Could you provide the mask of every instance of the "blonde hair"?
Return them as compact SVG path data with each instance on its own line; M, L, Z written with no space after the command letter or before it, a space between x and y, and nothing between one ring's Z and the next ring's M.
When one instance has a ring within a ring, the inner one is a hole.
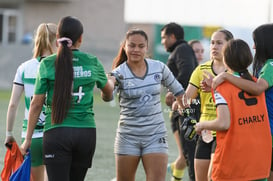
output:
M57 25L52 23L41 23L38 28L35 35L33 53L33 58L38 58L36 57L42 56L44 51L49 51L51 55L52 53L53 55L54 51L52 47L52 45L56 39L57 27Z

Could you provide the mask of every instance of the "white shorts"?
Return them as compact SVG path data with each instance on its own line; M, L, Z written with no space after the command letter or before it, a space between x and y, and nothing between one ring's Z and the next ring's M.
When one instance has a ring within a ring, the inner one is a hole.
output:
M151 153L163 153L168 154L168 149L167 134L165 133L158 134L146 136L138 136L121 133L117 132L115 140L114 151L115 154L124 155L129 155L140 156Z

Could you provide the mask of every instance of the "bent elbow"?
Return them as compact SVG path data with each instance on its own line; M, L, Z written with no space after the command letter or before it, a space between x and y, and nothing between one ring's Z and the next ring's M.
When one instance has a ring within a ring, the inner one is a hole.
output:
M225 119L221 119L223 120L218 122L219 123L218 126L217 125L219 131L225 131L229 129L230 125L230 120Z
M18 106L18 104L12 103L10 103L9 106L9 110L16 110Z
M220 127L221 127L221 131L225 131L229 129L230 125L230 121L226 120L224 121L223 121Z

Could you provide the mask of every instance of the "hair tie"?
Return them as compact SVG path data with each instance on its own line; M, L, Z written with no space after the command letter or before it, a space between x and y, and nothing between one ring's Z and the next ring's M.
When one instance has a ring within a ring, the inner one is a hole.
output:
M69 47L71 47L73 42L72 41L71 39L66 37L61 37L63 38L60 38L57 40L59 44L62 44L63 42L67 42L67 47L71 48Z

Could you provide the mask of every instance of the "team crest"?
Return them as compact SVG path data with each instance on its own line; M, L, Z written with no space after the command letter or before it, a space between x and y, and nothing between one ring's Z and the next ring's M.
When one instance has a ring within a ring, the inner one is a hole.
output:
M160 74L156 74L154 75L154 79L156 82L160 82L161 81L161 77Z

